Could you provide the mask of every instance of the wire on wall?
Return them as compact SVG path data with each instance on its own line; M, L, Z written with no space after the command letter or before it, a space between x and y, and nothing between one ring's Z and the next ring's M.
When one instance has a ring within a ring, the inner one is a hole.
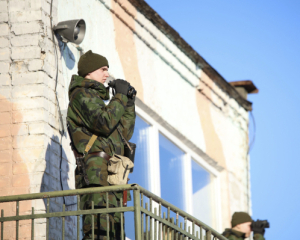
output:
M53 0L51 0L50 9L50 23L52 36L53 46L54 44L55 63L56 68L55 83L55 92L57 104L58 108L59 120L61 124L61 129L59 129L60 137L60 181L61 189L63 192L62 173L62 161L63 159L62 154L63 150L62 145L63 136L65 135L65 127L64 127L62 115L58 97L57 87L58 83L58 71L59 73L58 64L58 58L57 47L55 43L55 39L52 21L53 19L52 15L53 9ZM65 196L63 196L63 202L65 205L66 206L76 205L77 203L66 204Z

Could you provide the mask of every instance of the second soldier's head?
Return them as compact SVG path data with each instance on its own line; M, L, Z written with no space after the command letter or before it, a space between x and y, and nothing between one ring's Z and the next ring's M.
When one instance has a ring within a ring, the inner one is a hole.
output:
M252 219L248 213L244 212L235 212L232 217L231 223L232 225L232 229L240 232L245 233L245 237L249 237L251 233L251 227Z

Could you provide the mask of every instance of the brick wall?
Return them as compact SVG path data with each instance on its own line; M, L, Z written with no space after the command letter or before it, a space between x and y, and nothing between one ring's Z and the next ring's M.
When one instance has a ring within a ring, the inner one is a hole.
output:
M44 0L0 0L0 164L0 196L61 190L60 164L62 154L62 172L64 189L74 188L73 184L69 184L66 179L70 182L74 181L74 164L66 136L60 137L61 125L59 121L58 106L55 93L56 79L56 60L50 24L50 1ZM67 105L65 98L65 87L61 75L61 66L59 62L57 92L61 109L66 109ZM45 212L45 205L43 201L25 202L21 207L21 213L31 212L31 207L35 207L36 212ZM53 218L50 223L52 229L50 233L50 239L60 239L61 222ZM35 236L39 239L45 239L45 220L36 221ZM30 236L30 222L21 222L20 238L23 239ZM14 223L6 223L5 228L5 239L15 239ZM0 204L0 209L4 209L4 216L15 215L15 204ZM62 209L63 198L51 200L51 211L58 211ZM76 233L73 219L69 219L66 224L69 230L66 234L72 239ZM53 0L53 25L57 22L57 0ZM66 203L72 203L76 200L69 198ZM60 51L57 47L58 59L60 59ZM63 146L61 154L61 143Z

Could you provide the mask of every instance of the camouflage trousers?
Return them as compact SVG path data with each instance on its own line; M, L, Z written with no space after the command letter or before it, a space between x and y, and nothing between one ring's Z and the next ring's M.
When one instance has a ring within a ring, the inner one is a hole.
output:
M80 172L75 172L76 180L76 189L95 187L109 186L107 179L108 174L107 169L107 161L100 157L96 157L92 155L87 155L85 161L86 167L86 171L90 184L86 185L83 176ZM94 208L97 209L105 208L107 200L106 197L106 193L97 193L91 194L81 195L81 201L80 208L84 210L92 208L92 202L94 202ZM94 214L94 239L106 239L107 227L107 223L106 214ZM110 239L121 239L121 218L120 213L109 213L109 235ZM85 235L83 239L92 239L92 215L85 215L83 218L83 231ZM123 196L123 192L108 192L108 204L109 208L120 207L120 200ZM130 194L128 194L128 200L130 200Z
M92 224L94 224L94 239L105 240L107 239L107 216L108 214L109 239L116 240L121 239L121 213L111 213L107 214L94 214L94 222L92 222L92 215L83 215L83 224L84 240L92 239ZM92 209L92 201L94 201L94 208L97 209L106 208L106 193L98 193L94 194L87 194L81 196L81 209ZM120 207L120 202L114 193L109 192L108 196L109 204L109 208ZM123 224L124 222L124 217L123 219ZM123 225L123 230L124 228L124 223ZM125 240L125 234L124 237Z

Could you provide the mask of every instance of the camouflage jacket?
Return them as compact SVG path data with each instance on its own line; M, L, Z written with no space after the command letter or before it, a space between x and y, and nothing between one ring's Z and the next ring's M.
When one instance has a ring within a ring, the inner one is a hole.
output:
M246 238L244 233L237 231L227 228L229 229L225 229L225 231L221 234L224 236L228 239L231 240L244 240ZM254 233L253 239L256 240L265 240L265 238L260 234L256 233L255 235Z
M75 148L78 152L83 154L86 146L93 134L97 135L98 137L89 152L94 152L103 151L110 155L117 154L124 155L124 144L117 128L120 129L124 137L127 141L132 137L135 123L135 106L126 107L128 99L127 96L118 93L111 99L108 105L104 104L104 100L109 100L109 89L102 84L94 80L86 79L76 75L73 75L69 88L69 97L70 101L68 106L67 121ZM99 162L98 158L96 171L92 162L97 158L87 155L85 158L85 162L89 161L87 168L93 166L94 175L98 175L95 173L107 168L107 161ZM87 169L89 181L93 184L107 185L106 176L94 177ZM85 187L85 182L81 179L76 179L76 188L80 188Z

